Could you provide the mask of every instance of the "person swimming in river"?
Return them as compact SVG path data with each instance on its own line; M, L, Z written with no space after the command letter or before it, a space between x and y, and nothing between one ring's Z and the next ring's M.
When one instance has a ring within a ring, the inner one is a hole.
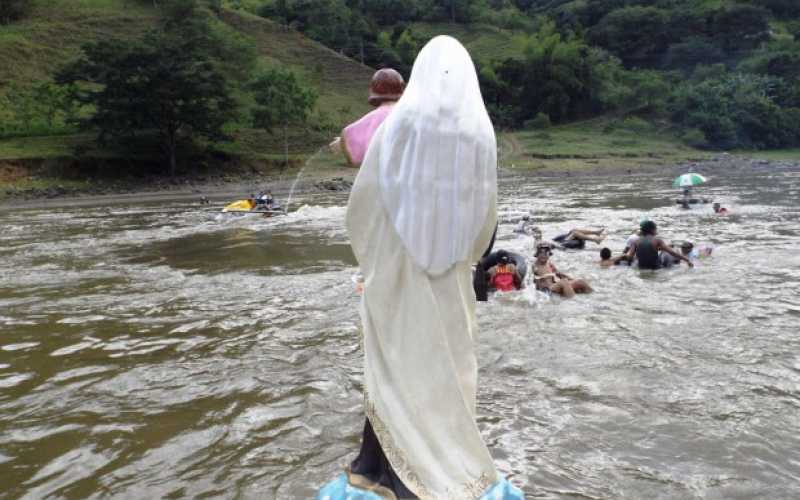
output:
M522 289L522 277L515 264L511 262L509 254L504 250L497 251L497 264L489 269L487 273L487 277L488 285L496 290L506 292Z
M627 260L626 256L624 253L616 257L612 257L612 252L609 248L605 247L600 250L600 258L599 265L604 268L613 267L611 266L617 265Z
M636 242L628 251L626 255L628 260L637 259L639 269L649 269L654 270L670 266L667 263L667 255L677 260L686 262L689 267L695 267L690 259L674 250L673 248L657 236L657 226L655 222L647 220L641 223L641 235Z
M606 231L604 227L598 230L590 229L572 229L567 233L557 236L552 240L564 248L571 249L584 249L586 241L591 241L599 244L606 238Z
M552 252L551 246L546 243L541 243L536 247L535 260L533 267L534 277L534 282L537 290L555 293L561 295L565 298L571 298L580 293L591 293L593 290L586 280L578 279L574 279L558 270L550 259Z
M541 237L541 232L529 215L524 215L515 228L513 233L527 235L537 237Z
M335 138L329 146L332 151L341 151L350 166L359 167L363 161L368 147L373 136L379 127L389 115L397 102L401 97L405 88L405 82L401 74L392 68L384 68L375 72L371 80L368 101L375 109L358 120L343 129L340 136Z
M712 205L712 206L714 213L718 215L728 215L729 213L728 209L724 207L722 207L720 203L716 202Z

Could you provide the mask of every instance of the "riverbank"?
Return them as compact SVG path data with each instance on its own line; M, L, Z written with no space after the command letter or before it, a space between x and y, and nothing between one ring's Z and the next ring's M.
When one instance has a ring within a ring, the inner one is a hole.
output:
M200 204L200 200L205 197L213 204L221 204L244 197L251 193L269 189L280 199L287 199L290 194L299 195L348 191L359 170L342 166L332 158L324 157L304 165L270 173L228 174L214 177L204 176L160 177L134 181L101 182L97 184L83 183L60 185L58 179L50 180L50 185L25 189L4 189L5 198L0 198L0 209L7 210L47 207L87 206L108 204L155 203L165 201L184 201L188 204ZM498 174L500 178L525 173L537 178L620 177L630 175L655 175L670 176L692 171L714 177L751 171L754 175L785 171L800 171L800 159L782 158L774 153L765 159L749 155L720 153L701 160L665 164L654 162L630 166L626 164L602 166L587 164L580 168L571 168L567 165L555 165L545 169L516 165L501 165Z

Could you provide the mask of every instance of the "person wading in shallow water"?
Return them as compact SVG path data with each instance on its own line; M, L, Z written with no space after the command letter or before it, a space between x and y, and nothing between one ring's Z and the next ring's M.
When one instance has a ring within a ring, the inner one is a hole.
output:
M395 104L401 97L405 87L405 83L402 76L395 69L387 68L378 71L373 75L370 85L369 104L377 108L343 129L340 137L336 138L329 146L333 151L341 151L350 166L358 167L362 164L369 145L374 134L394 108Z
M649 269L654 270L664 267L664 259L662 258L661 251L677 260L686 262L689 267L695 267L690 259L683 255L677 252L665 242L661 238L657 237L657 227L655 222L648 220L641 223L641 236L636 242L628 251L627 257L629 260L635 257L640 269Z
M438 36L420 51L403 97L375 135L351 191L345 223L353 250L365 279L360 312L363 327L365 423L361 451L344 475L322 488L318 498L347 499L347 488L377 492L387 498L521 500L522 493L500 477L476 423L477 374L475 301L470 277L472 265L486 249L496 225L496 141L493 127L483 102L474 65L464 47L452 37Z

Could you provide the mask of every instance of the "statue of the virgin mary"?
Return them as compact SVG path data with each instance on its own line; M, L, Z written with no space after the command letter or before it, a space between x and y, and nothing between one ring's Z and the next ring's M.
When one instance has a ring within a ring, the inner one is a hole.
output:
M477 364L475 350L477 329L471 267L487 247L496 224L496 137L483 102L474 65L466 49L452 37L440 36L430 41L417 56L405 93L372 139L350 195L346 222L351 244L365 280L360 312L363 325L365 408L367 418L361 452L345 475L322 489L319 498L519 499L523 495L499 475L476 424Z

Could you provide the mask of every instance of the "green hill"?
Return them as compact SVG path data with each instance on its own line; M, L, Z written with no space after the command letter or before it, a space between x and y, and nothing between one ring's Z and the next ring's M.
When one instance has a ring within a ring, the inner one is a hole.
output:
M30 15L19 21L0 28L0 98L12 89L24 89L49 78L60 65L78 55L82 44L107 37L137 37L153 26L161 14L152 4L125 0L37 0ZM278 66L294 70L304 83L315 88L320 96L317 105L318 115L337 127L369 110L366 100L368 82L374 71L298 33L246 12L222 9L218 15L220 21L234 33L242 34L251 40L258 50L258 66ZM86 134L70 134L50 137L0 139L0 159L37 158L71 156L75 146L91 140ZM261 131L238 128L233 143L220 145L221 150L249 158L268 158L282 150L280 139ZM291 134L292 153L308 153L327 143L330 134L295 130Z

